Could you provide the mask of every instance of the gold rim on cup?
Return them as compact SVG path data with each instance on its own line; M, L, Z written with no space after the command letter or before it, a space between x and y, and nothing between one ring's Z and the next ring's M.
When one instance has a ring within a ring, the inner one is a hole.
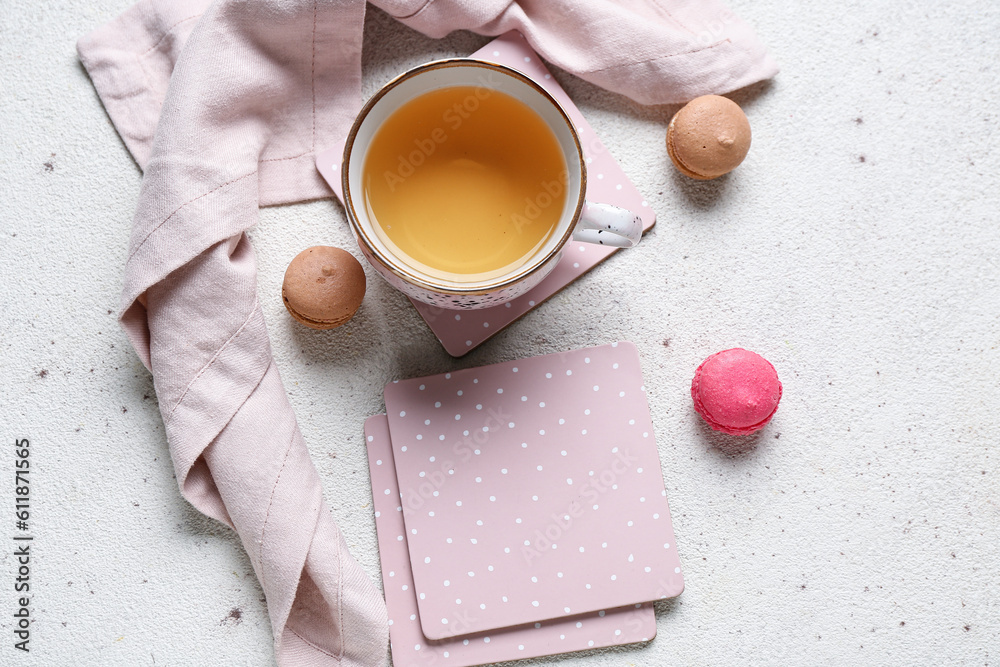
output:
M573 234L575 225L581 214L585 201L587 174L582 148L576 128L560 104L539 84L519 71L507 66L470 58L452 58L435 61L418 66L394 78L368 100L353 123L345 144L342 167L342 191L348 220L359 242L388 270L404 281L436 293L448 295L479 295L492 293L519 282L544 266L562 250ZM359 129L370 112L381 99L398 85L422 73L442 68L471 66L492 70L516 79L532 88L555 107L568 128L577 152L581 177L578 198L571 220L562 237L543 257L534 259L531 265L524 267L516 273L495 282L482 284L467 288L455 288L431 282L425 277L409 271L384 253L373 243L359 223L349 184L350 159Z

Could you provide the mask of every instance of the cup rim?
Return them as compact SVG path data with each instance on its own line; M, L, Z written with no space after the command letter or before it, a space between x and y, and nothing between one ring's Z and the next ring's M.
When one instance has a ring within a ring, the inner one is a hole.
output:
M419 65L395 77L387 83L365 103L355 119L346 139L342 161L341 178L344 205L348 220L358 240L379 262L384 268L406 282L436 293L448 295L479 295L492 293L517 283L549 263L564 247L571 237L584 205L587 187L587 172L581 143L578 132L562 105L541 85L523 73L509 66L478 59L465 57L441 59ZM350 189L350 161L356 137L363 123L377 103L388 93L403 82L428 71L450 67L479 67L501 72L526 84L537 92L557 110L570 132L580 165L580 189L570 223L556 244L542 256L536 257L530 265L526 264L514 273L486 281L473 282L467 287L458 287L437 283L428 277L412 271L402 264L394 261L375 244L357 221L358 217Z

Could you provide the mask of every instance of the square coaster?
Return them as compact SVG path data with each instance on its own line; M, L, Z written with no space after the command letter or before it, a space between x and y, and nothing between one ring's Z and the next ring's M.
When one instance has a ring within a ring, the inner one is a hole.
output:
M556 81L520 33L512 31L499 37L471 55L475 58L509 66L522 72L546 89L564 108L580 135L588 174L586 197L589 201L612 204L632 211L642 218L645 232L655 224L655 214L566 93ZM559 263L539 285L517 299L495 307L473 310L454 311L412 300L415 307L450 355L460 357L487 340L616 252L615 248L571 241L566 247ZM343 141L317 155L317 168L341 202L341 167L344 145Z
M435 664L462 667L508 660L529 658L652 640L656 631L655 615L651 602L562 620L544 622L440 641L429 642L421 631L417 616L417 598L414 588L394 467L387 419L384 414L369 418L365 423L375 516L385 594L390 620L390 640L393 663L397 667L424 667ZM478 610L467 610L449 621L460 633L466 620Z
M438 639L607 609L679 595L683 583L637 351L630 342L613 344L390 383L384 393L406 534L423 631L429 639ZM467 622L457 630L449 621L472 610Z

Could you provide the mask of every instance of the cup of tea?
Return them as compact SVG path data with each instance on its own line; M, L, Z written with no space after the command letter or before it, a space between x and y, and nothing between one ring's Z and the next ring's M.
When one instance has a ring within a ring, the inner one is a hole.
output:
M643 234L640 216L619 207L585 201L587 173L578 132L564 110L543 87L513 68L475 59L457 58L423 64L393 79L367 102L356 119L345 143L342 183L346 214L364 256L388 282L412 298L447 309L471 309L493 306L518 297L537 285L556 265L569 239L622 248L634 246Z

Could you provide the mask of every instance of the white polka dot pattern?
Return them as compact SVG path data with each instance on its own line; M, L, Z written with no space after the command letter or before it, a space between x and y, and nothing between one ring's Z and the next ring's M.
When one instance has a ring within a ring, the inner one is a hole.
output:
M393 383L384 392L409 552L424 634L434 640L679 595L683 585L676 549L663 547L674 542L657 450L649 415L636 348L628 342L608 345ZM461 632L439 621L458 617L468 614ZM488 613L470 613L484 604Z
M430 665L461 667L653 640L656 632L656 622L652 603L639 604L561 620L535 623L429 643L423 635L417 613L417 597L413 591L412 571L406 546L395 539L405 528L400 514L392 511L393 500L375 496L374 504L385 595L390 619L389 627L393 664L397 667L423 667ZM380 415L369 419L365 424L373 485L390 488L393 494L398 494L392 465L374 465L375 460L391 460L392 455L386 416ZM462 615L438 618L438 625L461 628L470 609Z

